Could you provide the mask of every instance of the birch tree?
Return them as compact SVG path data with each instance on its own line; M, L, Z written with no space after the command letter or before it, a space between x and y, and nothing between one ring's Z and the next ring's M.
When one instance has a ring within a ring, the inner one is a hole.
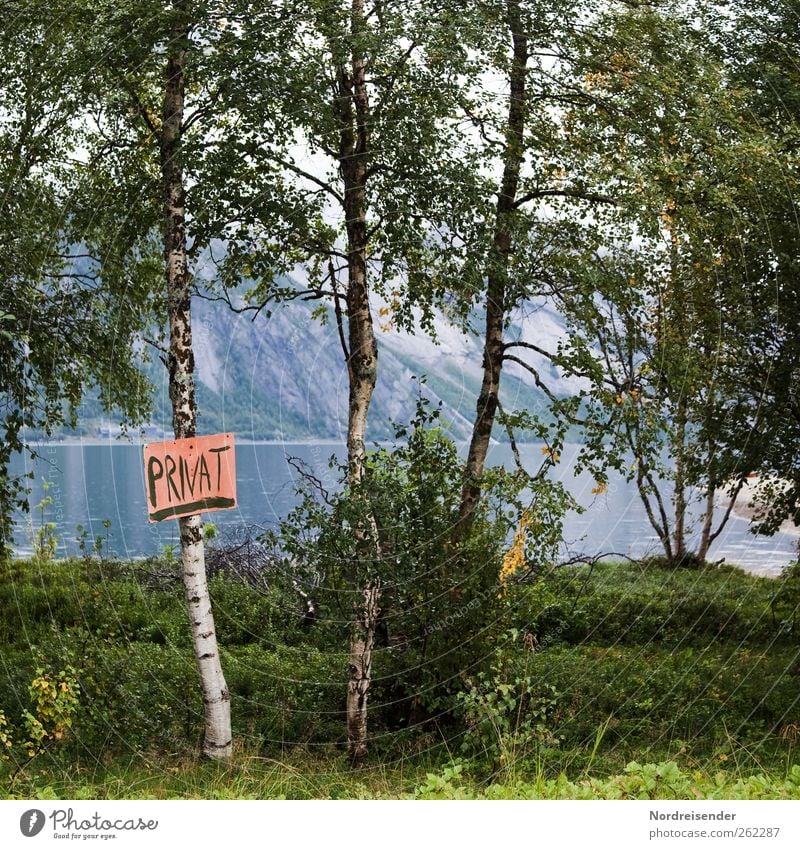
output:
M765 410L755 434L741 428L730 437L740 443L749 437L757 439L763 449L758 470L761 478L753 497L757 505L756 523L760 532L775 533L787 519L800 525L800 474L796 460L800 443L800 336L797 319L800 290L798 286L798 237L797 214L800 80L797 58L800 47L800 30L796 6L785 0L764 0L755 6L738 1L731 5L732 18L722 15L712 29L730 67L733 82L742 88L748 111L748 120L760 127L768 167L755 172L759 201L749 235L741 256L749 271L748 300L751 309L738 313L737 329L747 340L747 358L742 380L759 391L760 406Z
M169 37L164 75L163 104L158 139L162 184L164 251L169 323L169 391L173 412L173 428L176 439L192 438L197 433L197 408L194 380L194 359L192 341L190 282L187 259L186 224L186 190L182 168L182 135L185 125L185 67L187 50L191 50L189 4L175 0L174 19ZM232 746L229 691L222 670L206 576L201 516L179 517L183 577L194 648L202 688L205 717L204 754L212 758L229 759Z
M481 495L486 459L494 427L502 410L500 403L501 377L507 362L527 373L557 407L560 402L548 391L535 367L524 356L527 351L542 352L537 340L508 339L508 326L516 310L560 286L554 257L567 249L576 231L572 221L613 200L607 192L595 188L597 181L581 159L567 148L557 117L567 104L585 101L575 83L569 46L587 14L572 3L543 4L521 0L482 4L474 13L483 23L483 34L478 43L483 71L500 77L503 83L502 110L486 94L464 95L461 106L479 131L483 162L492 163L499 178L496 182L483 178L482 185L496 197L492 209L488 202L475 207L476 218L462 256L468 284L452 281L454 290L464 292L466 306L482 302L484 316L482 378L469 447L458 515L452 541L459 545L469 533ZM550 446L552 458L559 452L556 444Z
M280 195L251 186L247 219L235 222L220 270L222 279L235 286L243 275L257 281L250 295L255 308L296 298L317 298L330 304L348 375L347 484L353 499L364 501L363 520L353 531L359 541L358 563L344 566L353 600L348 656L347 717L348 750L355 764L366 755L367 711L375 630L380 607L381 553L377 530L364 494L368 416L378 374L378 347L375 329L376 295L397 325L413 326L415 306L423 325L431 326L431 276L439 262L446 262L447 235L432 236L449 201L448 190L462 184L452 158L454 124L450 123L458 73L467 56L459 43L459 15L446 5L348 0L344 2L312 2L299 9L292 4L276 4L275 12L286 38L266 48L263 39L273 20L256 4L245 4L237 13L254 61L246 70L231 67L240 136L235 143L254 172L282 174ZM295 272L303 281L294 288L281 283L280 272ZM246 234L257 231L262 241L255 247Z
M192 266L200 260L211 236L192 228L192 187L204 180L212 180L201 154L222 143L215 133L224 121L224 108L220 103L222 83L212 71L224 20L216 3L144 0L132 6L74 4L79 14L76 35L91 61L75 69L82 74L87 106L80 116L90 165L86 176L74 187L70 231L96 259L102 281L116 277L122 268L153 271L160 266L158 282L151 282L151 301L162 308L152 335L158 338L162 324L167 324L168 343L152 342L168 369L174 438L189 439L198 433L198 412L195 391L191 316ZM203 753L218 760L231 757L230 694L222 671L206 577L201 516L178 518L185 594L204 706L205 729ZM199 220L235 204L235 188L223 192L218 182L218 205L207 204Z
M765 245L758 233L765 189L778 181L778 167L762 129L749 118L744 90L733 84L720 52L685 9L665 4L660 8L625 9L603 16L585 42L583 83L597 106L566 114L572 144L593 149L598 173L619 186L619 207L612 219L577 250L565 273L577 283L559 301L571 331L554 360L569 373L587 378L582 458L604 480L603 464L618 469L636 483L641 501L667 559L676 564L705 559L711 545L724 529L747 475L762 463L766 409L761 388L746 376L752 356L752 324L765 309L753 297L769 253L756 258ZM727 507L717 516L715 495L723 487L728 493ZM692 501L699 533L690 551Z
M459 540L465 535L474 515L481 490L480 484L497 409L500 379L505 354L503 338L510 297L507 284L509 260L512 249L513 218L517 203L520 175L525 156L524 136L529 115L526 93L531 47L518 0L508 0L505 20L512 53L508 74L509 96L502 161L502 175L498 193L489 266L487 272L485 311L485 332L482 382L470 444L455 536Z
M104 407L130 423L142 421L149 410L148 384L138 370L134 351L139 333L151 317L148 279L127 279L121 273L100 287L97 265L70 239L71 190L77 178L81 136L73 121L82 104L81 82L73 73L81 48L75 42L75 19L65 14L58 27L47 26L48 16L35 4L7 2L0 25L0 237L4 248L0 257L0 385L0 557L10 554L13 542L13 509L28 509L26 478L12 475L9 464L15 454L37 455L28 435L51 434L59 424L75 425L77 410L86 390L97 390Z

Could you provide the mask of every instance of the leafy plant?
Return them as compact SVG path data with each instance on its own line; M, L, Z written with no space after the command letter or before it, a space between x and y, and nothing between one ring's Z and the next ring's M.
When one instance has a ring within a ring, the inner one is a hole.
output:
M463 762L456 760L445 766L439 773L428 772L424 781L415 788L414 796L429 799L460 799L469 798L469 793L463 788L464 770Z
M30 684L29 693L33 709L24 712L24 723L27 734L27 739L24 744L28 757L32 758L42 753L49 744L62 741L71 727L79 702L80 687L75 678L75 670L70 667L54 677L41 668L37 669L37 676Z
M788 566L783 570L778 587L771 600L771 609L773 621L780 634L793 635L797 634L800 627L800 564L795 563Z
M466 727L461 751L471 756L482 758L488 757L496 768L512 768L517 759L528 754L538 745L557 748L563 738L556 732L555 719L559 704L559 693L553 685L543 684L525 670L520 673L510 669L503 660L503 648L488 673L481 671L467 691L458 694L458 702L463 711ZM515 630L506 635L506 643L514 643L520 635Z
M76 525L76 540L78 547L84 557L89 558L93 556L103 557L103 550L105 549L106 556L110 555L110 528L112 524L111 520L107 518L102 521L102 525L106 532L105 536L96 534L92 540L90 531L81 524Z
M14 765L9 778L9 786L13 786L15 780L25 764L65 740L72 726L79 706L80 688L75 676L75 669L69 667L54 675L39 667L28 688L31 708L23 712L21 729L18 736L11 730L4 713L0 710L0 762L10 762Z
M381 688L379 701L389 704L387 722L402 726L432 713L452 708L454 694L463 688L463 679L492 649L492 636L514 612L513 593L504 594L500 579L504 553L531 497L528 477L495 468L485 475L483 496L466 536L454 544L451 533L458 516L464 469L456 446L441 427L439 410L421 395L411 424L397 426L394 445L379 447L369 453L358 497L345 484L346 468L337 467L341 489L330 493L316 477L306 473L300 489L301 503L282 524L279 532L263 538L299 575L298 580L313 594L320 613L313 629L320 641L337 644L349 615L348 607L368 571L382 575L381 613L375 650L376 686ZM551 524L547 519L561 503L558 486L537 480L533 500L537 506L527 525L514 575L503 575L508 587L552 563ZM381 556L366 563L353 528L368 527L373 519Z
M53 503L53 497L47 494L53 484L44 478L42 484L44 495L35 508L39 513L39 527L35 530L31 527L32 540L35 557L44 562L50 562L55 555L59 539L56 533L57 524L46 520L46 511Z

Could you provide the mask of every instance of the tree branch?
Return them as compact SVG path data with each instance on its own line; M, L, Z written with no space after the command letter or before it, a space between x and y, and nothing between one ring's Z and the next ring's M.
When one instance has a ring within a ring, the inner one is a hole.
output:
M516 356L505 354L502 360L513 362L519 365L533 376L536 386L542 390L553 403L558 403L559 399L554 394L543 382L537 370L532 366Z
M333 265L332 259L329 258L329 271L332 287L335 294L334 301L334 308L339 338L344 357L346 363L350 363L350 355L344 332L343 317L340 299L345 296L339 294L336 274L336 270Z
M591 192L587 192L579 189L537 189L529 192L518 198L514 203L514 207L517 208L532 200L536 200L548 197L569 197L593 203L603 203L616 205L617 201L609 195Z
M123 88L130 97L135 110L146 126L155 137L159 137L160 130L156 125L149 113L146 107L139 97L135 89L123 78L120 82Z
M338 192L329 184L312 174L297 166L293 163L278 156L267 152L265 156L291 171L302 178L307 180L318 186L325 192L330 195L343 207L345 204L343 196Z
M520 471L528 477L531 477L525 469L522 463L520 453L518 448L513 430L505 414L502 404L498 397L497 405L501 420L508 436L515 464Z

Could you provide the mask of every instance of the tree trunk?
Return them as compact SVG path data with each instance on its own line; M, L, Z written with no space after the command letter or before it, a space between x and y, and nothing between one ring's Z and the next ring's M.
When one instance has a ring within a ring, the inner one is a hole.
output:
M181 162L181 131L184 108L184 67L187 30L175 31L166 68L161 137L161 164L163 189L164 239L170 334L169 359L169 391L173 413L173 426L176 439L195 437L197 412L193 374L194 366L185 226L185 192ZM205 711L205 733L203 751L206 756L221 759L231 757L230 697L221 666L205 570L202 522L199 514L179 519L183 575L194 649L200 679Z
M525 100L528 54L528 40L522 29L518 0L509 0L507 8L513 48L513 57L510 78L510 97L507 122L503 175L497 203L493 247L488 274L486 305L486 322L482 382L468 454L457 523L454 529L453 542L463 541L469 531L481 496L481 482L498 405L498 395L504 356L503 334L507 308L506 297L509 259L512 249L512 228L521 167L524 155L524 133L527 110Z
M672 561L673 555L668 518L664 504L656 486L656 483L650 471L643 466L644 461L640 460L638 464L636 482L640 498L651 526L655 530L664 550L667 560ZM643 453L639 454L634 446L635 456L644 457ZM651 494L655 503L655 509L651 501ZM660 523L656 516L656 509L660 518Z
M682 391L678 401L676 420L676 434L673 443L673 455L675 459L675 478L673 494L673 501L675 513L675 522L673 532L673 556L676 563L680 564L686 556L686 521L687 501L685 467L686 437L686 404L685 395Z
M674 206L668 201L664 213L664 225L670 240L669 298L666 313L668 324L664 331L665 348L670 366L666 385L673 396L677 392L674 436L671 440L671 453L675 460L675 475L672 501L675 512L675 521L673 531L672 560L680 565L686 556L686 514L687 506L686 465L687 455L686 436L688 409L687 395L694 391L691 356L684 366L683 357L690 353L690 324L692 320L680 260L678 226L673 219Z
M380 581L376 577L363 592L364 601L353 628L350 643L349 677L346 706L348 742L348 749L353 765L360 765L367 752L367 712L368 694L371 683L371 665L376 625L380 611L378 604L380 596Z
M716 484L713 478L709 478L707 486L706 499L700 543L698 549L697 555L700 562L705 562L710 546L715 504L715 500Z
M348 345L347 358L349 393L347 443L348 463L348 482L354 497L361 497L359 490L365 471L367 417L377 378L378 350L370 308L367 268L367 193L370 108L366 80L366 65L358 40L364 25L363 0L352 0L351 15L352 54L350 68L338 66L336 108L340 123L339 160L343 183L345 223L347 237L348 283L346 296L348 327ZM346 702L348 749L354 765L360 764L367 751L367 706L371 677L371 656L379 607L380 581L376 578L367 581L363 606L356 605L350 644L349 677ZM360 562L369 564L380 559L379 542L374 517L368 516L368 527L356 529Z
M350 483L357 483L363 476L367 415L376 383L378 350L370 308L367 272L367 172L369 148L369 124L370 111L365 75L365 62L358 49L353 47L351 74L340 68L337 104L341 121L340 144L340 164L344 187L346 231L348 242L348 286L346 295L348 326L348 359L349 397L347 445ZM355 40L363 22L363 0L353 0L353 35Z

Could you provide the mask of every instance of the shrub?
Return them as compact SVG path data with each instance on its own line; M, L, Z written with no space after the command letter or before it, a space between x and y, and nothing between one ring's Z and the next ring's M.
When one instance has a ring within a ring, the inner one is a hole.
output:
M502 662L494 662L489 673L479 672L467 691L459 694L458 699L463 715L465 730L461 747L464 754L476 758L487 758L494 769L503 768L523 757L536 745L558 746L561 738L554 732L553 721L559 703L559 694L554 686L542 683L524 668ZM512 646L518 635L513 633L509 635Z
M783 571L777 587L771 599L771 611L773 622L779 634L795 638L800 631L800 563L787 566Z
M437 799L592 799L615 800L627 799L678 800L714 799L800 799L800 766L794 764L783 778L763 775L737 776L719 772L711 774L684 769L673 761L646 763L630 762L622 773L602 778L588 777L575 781L562 774L555 778L530 781L518 779L512 782L493 783L481 789L468 781L468 771L462 762L455 761L437 773L429 773L415 791L416 798Z
M63 742L69 733L79 706L80 687L74 676L74 670L67 668L56 675L39 667L28 688L29 708L23 711L21 721L15 729L10 725L4 712L0 709L0 770L4 766L10 769L9 785L13 783L24 764Z
M392 448L379 448L369 454L365 478L357 494L344 486L345 468L337 468L342 488L335 493L323 491L319 481L309 476L301 489L302 503L267 541L296 564L308 585L314 585L320 615L310 638L318 645L345 645L352 605L369 574L382 576L381 614L374 658L374 701L393 704L386 718L400 726L453 707L454 694L462 688L462 681L493 649L492 639L504 630L512 610L499 578L508 542L527 512L521 500L524 488L532 486L541 512L537 526L526 534L524 558L527 569L548 568L558 522L567 500L559 485L494 469L484 477L484 496L468 537L455 546L451 535L457 518L464 470L455 445L435 423L439 411L428 412L424 398L410 427L398 427ZM355 529L373 526L379 539L380 560L367 560Z
M591 746L600 728L605 728L603 746L668 745L671 740L693 741L708 750L728 739L745 738L755 746L777 736L781 727L793 717L795 709L798 649L790 648L757 651L741 648L710 647L700 651L692 648L584 647L559 647L530 653L528 657L515 652L505 657L508 678L530 675L540 692L554 691L560 695L549 719L550 732L563 738L565 747Z
M778 640L786 644L793 642L788 631L781 632L775 623L778 615L784 618L794 611L790 596L775 602L776 591L787 584L776 584L773 579L750 576L738 570L703 569L694 571L641 568L634 565L615 563L600 563L592 566L564 567L548 575L543 585L520 588L516 602L518 607L517 627L531 627L539 642L577 644L620 645L678 644L698 647L721 642L753 646Z

